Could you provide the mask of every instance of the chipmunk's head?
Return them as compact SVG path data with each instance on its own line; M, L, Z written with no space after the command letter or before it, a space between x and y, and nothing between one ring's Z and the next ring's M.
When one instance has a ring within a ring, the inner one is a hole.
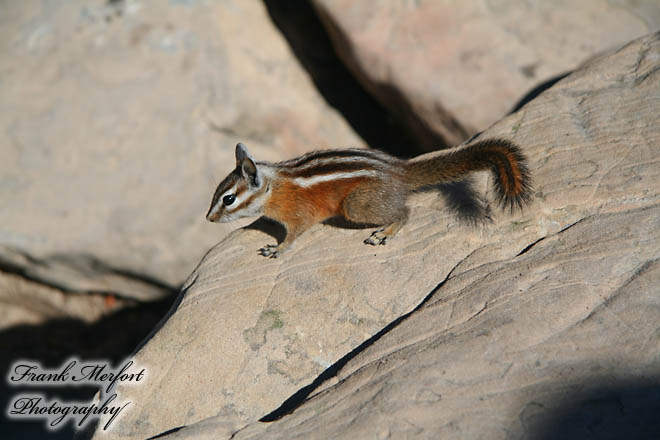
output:
M236 167L218 186L214 194L206 219L212 222L229 222L244 217L259 216L262 212L269 188L268 178L250 155L243 143L238 143L236 147Z

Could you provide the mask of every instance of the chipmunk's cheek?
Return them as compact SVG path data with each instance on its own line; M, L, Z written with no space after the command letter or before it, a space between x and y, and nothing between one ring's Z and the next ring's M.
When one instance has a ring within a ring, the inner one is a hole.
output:
M221 223L228 223L233 221L238 218L240 218L236 216L231 214L224 214L217 219L216 222Z

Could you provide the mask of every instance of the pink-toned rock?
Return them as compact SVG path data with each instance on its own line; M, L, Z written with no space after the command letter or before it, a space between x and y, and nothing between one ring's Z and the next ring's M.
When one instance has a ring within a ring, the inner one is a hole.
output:
M506 114L524 94L541 82L573 69L587 58L603 50L623 43L660 28L660 3L655 0L606 2L601 0L525 2L510 0L496 1L466 1L460 2L387 0L375 2L357 2L350 0L313 0L314 4L334 41L338 53L367 88L416 132L422 146L428 150L439 148L439 141L451 145L464 141L468 136L484 129Z

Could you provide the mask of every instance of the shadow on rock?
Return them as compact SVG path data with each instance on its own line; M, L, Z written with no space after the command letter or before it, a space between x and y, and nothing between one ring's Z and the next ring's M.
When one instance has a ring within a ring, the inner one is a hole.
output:
M591 385L585 390L569 394L551 408L536 402L529 402L520 413L520 420L525 428L525 438L544 440L569 440L578 439L582 440L629 439L660 439L660 386L656 379L655 384L633 383L624 383L617 385Z

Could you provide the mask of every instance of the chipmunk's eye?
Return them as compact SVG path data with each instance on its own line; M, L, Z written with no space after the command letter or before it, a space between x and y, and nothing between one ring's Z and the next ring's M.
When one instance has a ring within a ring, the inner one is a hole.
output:
M234 194L231 194L224 196L222 200L223 200L223 204L226 206L228 206L234 203L236 197Z

